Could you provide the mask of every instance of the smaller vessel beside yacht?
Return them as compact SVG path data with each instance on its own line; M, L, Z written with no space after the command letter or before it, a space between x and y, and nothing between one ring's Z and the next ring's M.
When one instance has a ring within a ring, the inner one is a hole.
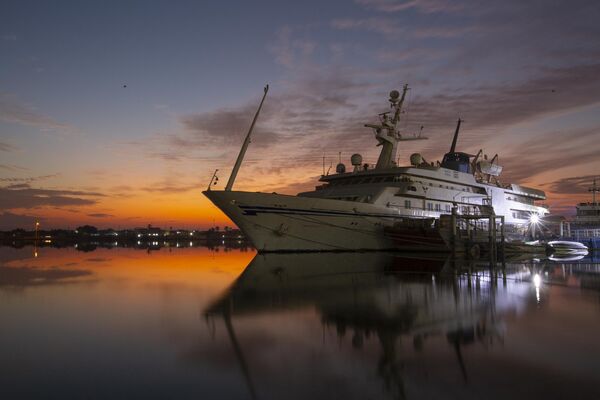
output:
M600 236L600 203L596 199L596 193L600 192L600 187L597 186L597 180L593 179L593 184L588 190L592 195L592 201L579 203L576 207L576 214L574 224L577 228L584 229L594 230L597 232L589 232L594 236Z
M597 179L594 178L592 186L587 190L592 194L592 202L582 202L577 204L576 209L576 214L573 220L569 222L565 222L561 223L561 236L586 244L591 249L596 250L600 248L600 202L597 201L596 194L600 192L600 188L597 184Z

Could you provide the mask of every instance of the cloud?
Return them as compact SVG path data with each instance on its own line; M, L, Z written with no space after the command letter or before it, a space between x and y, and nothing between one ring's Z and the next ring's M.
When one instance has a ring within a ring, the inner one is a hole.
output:
M181 184L177 182L173 181L165 181L167 182L158 183L147 186L139 189L151 193L159 193L170 194L181 193L190 191L195 190L199 190L202 186L198 183L189 183Z
M412 35L418 38L451 38L461 36L468 34L473 34L481 31L481 28L473 25L474 26L430 26L418 28L411 32Z
M399 35L405 32L405 28L401 27L397 21L391 19L373 18L356 19L350 18L346 18L342 19L335 19L330 23L335 29L346 30L354 30L358 29L375 32L386 35Z
M322 138L323 134L339 128L340 122L336 120L336 114L356 109L354 100L360 92L369 88L368 84L357 82L345 75L343 67L332 71L326 71L316 75L310 75L292 84L281 92L268 95L252 135L252 145L246 159L247 162L271 160L274 154L280 154L285 160L292 150L307 148L308 142L317 137ZM213 162L234 161L258 106L258 99L254 99L237 107L223 108L204 113L181 116L180 121L183 128L181 132L162 136L165 140L160 147L160 152L148 151L155 157L170 160L178 160L187 159L196 161Z
M598 160L597 154L600 150L600 145L596 144L597 128L581 129L575 131L567 130L549 132L529 138L506 148L504 156L500 156L501 163L508 167L504 176L516 181L528 179L538 174L554 170L558 168L563 169L586 164ZM573 182L567 185L563 182L551 187L562 194L564 189L574 189Z
M18 149L17 147L5 142L0 142L0 151L9 152L10 152L14 151Z
M275 61L279 64L291 69L296 68L297 65L302 64L312 55L317 47L317 42L304 38L293 37L294 30L289 26L284 26L277 32L277 36L275 42L268 46L268 50L275 56Z
M106 196L100 193L72 190L38 189L27 187L12 188L6 187L0 187L0 209L25 209L34 208L42 206L75 206L92 205L97 203L96 197ZM86 197L93 197L91 199Z
M94 213L90 214L87 214L87 216L95 218L109 218L114 217L114 215L105 213Z
M10 164L0 164L0 169L2 169L10 171L24 171L28 169L26 168Z
M429 0L355 0L358 4L384 12L399 12L414 9L423 13L448 12L455 12L464 8L463 4L459 1Z
M576 194L578 195L587 194L589 189L592 185L594 179L598 179L600 175L586 175L584 176L580 176L563 178L553 182L545 184L547 185L550 191L565 194Z
M411 105L412 113L411 118L428 126L446 125L460 115L465 119L470 127L503 127L522 122L546 115L560 112L600 102L600 63L557 68L543 68L531 79L510 84L481 86L459 92L440 93L425 97L417 95Z
M59 174L48 174L50 175L46 175L31 177L20 178L18 177L0 178L0 182L22 182L24 186L25 185L32 182L54 178L59 176ZM14 185L13 184L12 188L19 188Z
M0 214L0 230L10 230L16 227L22 227L26 226L33 227L36 222L42 222L46 219L40 217L28 215L20 214L16 214L6 211Z
M10 95L0 93L0 121L36 127L45 130L59 131L65 133L71 133L77 131L74 127L66 123L59 122L48 116L38 113L33 107L17 103Z

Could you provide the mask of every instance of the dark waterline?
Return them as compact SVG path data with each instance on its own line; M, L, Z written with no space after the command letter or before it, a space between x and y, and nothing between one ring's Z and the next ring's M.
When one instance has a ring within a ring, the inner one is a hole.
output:
M27 247L22 249L0 248L0 392L3 398L299 398L409 398L499 398L600 398L600 343L600 264L590 259L565 262L527 259L492 268L484 262L470 265L442 258L384 253L344 254L280 254L256 255L251 251L218 251L206 248L164 249L154 252L117 248L84 253L71 249L37 249Z

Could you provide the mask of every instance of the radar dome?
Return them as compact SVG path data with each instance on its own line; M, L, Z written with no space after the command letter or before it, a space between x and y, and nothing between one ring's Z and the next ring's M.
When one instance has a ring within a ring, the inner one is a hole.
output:
M346 168L344 164L342 163L338 163L336 167L336 173L341 174L346 172Z
M410 161L411 165L415 166L419 165L423 163L423 158L421 154L417 153L413 153L410 157Z
M390 99L395 100L397 100L398 99L400 95L399 91L395 90L392 90L390 93Z
M351 156L351 164L354 166L360 166L362 163L362 157L360 154L356 153Z

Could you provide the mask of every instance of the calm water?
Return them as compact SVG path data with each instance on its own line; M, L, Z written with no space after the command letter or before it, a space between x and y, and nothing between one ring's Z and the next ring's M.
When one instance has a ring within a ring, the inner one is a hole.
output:
M350 254L260 255L241 251L217 252L201 248L163 250L151 252L129 249L101 249L85 253L70 249L41 249L35 258L33 249L0 248L0 398L221 398L225 399L340 398L358 399L573 398L600 399L600 265L584 260L563 263L547 260L530 260L508 263L504 269L491 270L484 265L459 265L455 262L378 253Z

